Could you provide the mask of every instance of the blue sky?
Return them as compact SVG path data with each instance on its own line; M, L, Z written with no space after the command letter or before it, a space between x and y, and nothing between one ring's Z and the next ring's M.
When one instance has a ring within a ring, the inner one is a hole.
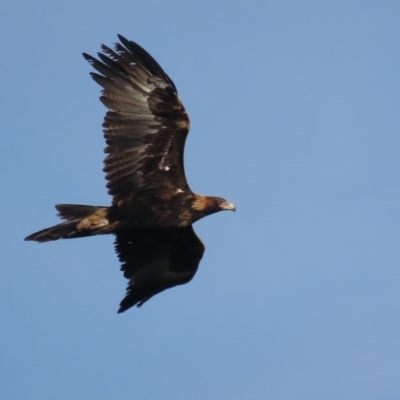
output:
M400 395L400 290L400 112L399 2L393 1L160 1L104 1L34 2L4 0L0 20L2 55L0 63L2 116L0 126L3 142L1 162L2 212L2 267L0 271L0 382L4 399L231 399L327 399L398 399ZM187 177L194 191L224 197L236 202L238 212L217 214L195 224L208 249L193 282L157 296L143 306L118 316L116 312L126 286L113 250L112 236L40 244L22 242L26 234L56 223L54 203L109 205L102 168L104 145L100 126L105 110L98 100L100 89L89 77L90 68L80 53L96 54L101 43L114 44L118 33L138 42L158 60L176 85L193 124L185 152Z

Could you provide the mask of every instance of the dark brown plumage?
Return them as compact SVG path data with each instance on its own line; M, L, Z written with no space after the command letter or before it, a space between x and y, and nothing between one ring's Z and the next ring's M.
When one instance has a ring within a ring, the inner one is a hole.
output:
M185 177L183 159L184 147L190 124L188 116L178 96L175 85L154 59L137 44L119 35L120 41L113 50L103 45L99 60L87 54L83 56L99 73L91 73L92 77L103 89L100 99L108 109L103 124L107 146L104 170L106 174L108 192L112 197L112 205L108 207L73 205L56 205L59 215L65 222L30 235L25 239L40 242L112 233L116 235L115 247L125 276L129 281L126 297L121 301L119 313L135 305L140 306L154 295L168 288L189 282L196 272L205 249L204 245L194 232L192 224L203 217L222 210L235 210L235 205L221 198L197 195L191 191Z

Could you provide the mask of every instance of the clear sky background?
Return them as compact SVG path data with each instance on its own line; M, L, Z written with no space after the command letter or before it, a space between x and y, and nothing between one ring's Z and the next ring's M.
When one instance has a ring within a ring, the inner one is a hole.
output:
M13 400L230 399L275 400L400 399L400 372L400 1L161 1L2 1L0 20L1 174L0 371L1 398ZM119 33L139 43L157 59L174 81L193 124L186 148L186 170L192 189L199 193L222 196L237 203L237 212L214 215L195 224L208 249L192 283L161 293L143 306L118 316L116 312L126 287L110 236L39 244L22 241L27 234L57 223L54 203L109 205L102 168L104 142L101 127L105 109L98 100L101 88L89 78L90 67L80 53L96 54L101 43L113 45Z

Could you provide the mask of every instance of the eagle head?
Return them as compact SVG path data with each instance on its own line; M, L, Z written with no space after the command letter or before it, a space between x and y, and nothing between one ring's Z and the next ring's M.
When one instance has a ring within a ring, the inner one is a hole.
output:
M220 197L196 195L194 200L192 203L192 209L196 211L201 214L200 219L204 216L212 214L223 210L236 211L235 205L231 202Z

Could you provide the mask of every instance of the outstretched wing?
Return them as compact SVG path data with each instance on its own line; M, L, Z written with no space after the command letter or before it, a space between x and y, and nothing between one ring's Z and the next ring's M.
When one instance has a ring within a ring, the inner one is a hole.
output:
M191 226L184 228L175 228L148 232L144 231L136 231L116 234L115 247L122 265L121 269L129 282L126 296L120 304L119 314L135 305L140 306L152 297L166 289L189 282L195 274L205 249L204 245Z
M105 138L108 145L105 150L107 154L104 163L109 194L113 196L113 205L129 201L133 198L158 196L165 197L165 192L175 193L179 189L184 190L188 189L183 162L184 145L190 124L188 116L178 97L175 85L155 60L139 45L119 35L120 43L115 43L115 50L102 46L103 53L98 53L100 61L84 52L84 56L100 74L90 73L94 80L103 87L101 101L108 108L103 125Z

